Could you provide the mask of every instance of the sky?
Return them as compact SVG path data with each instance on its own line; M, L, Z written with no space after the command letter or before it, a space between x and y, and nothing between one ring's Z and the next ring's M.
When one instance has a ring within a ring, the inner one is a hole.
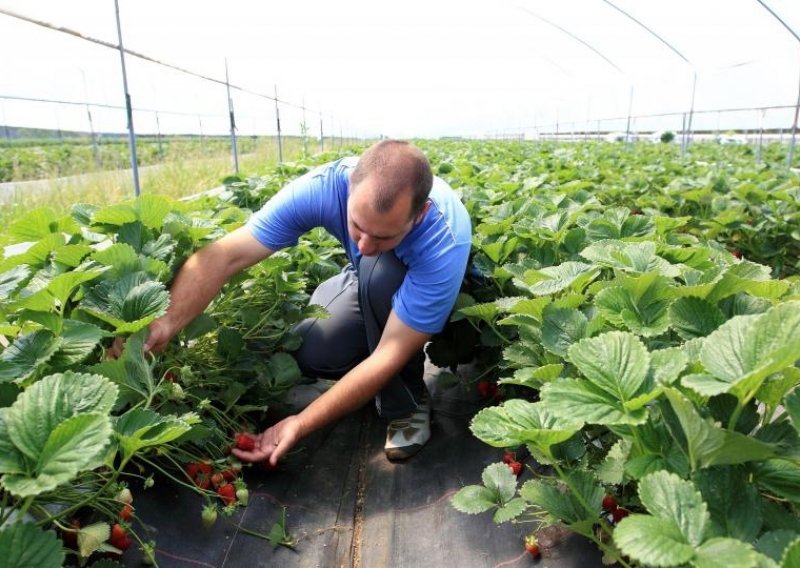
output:
M634 130L678 129L691 104L695 76L694 108L698 111L797 104L800 83L800 43L757 0L407 0L403 2L294 0L282 2L179 0L119 0L124 47L207 76L224 79L226 59L231 83L257 93L278 96L294 105L279 105L283 132L298 135L304 122L310 134L319 135L320 121L325 135L410 137L528 135L544 131L625 130L626 117L673 112L670 117L634 119ZM0 96L52 99L119 106L124 104L119 52L0 13ZM228 129L226 88L127 56L126 61L130 95L135 109L134 124L139 132L224 134ZM0 0L0 8L117 44L114 0ZM86 106L27 102L0 98L0 124L88 131ZM790 127L794 113L790 108L764 111L698 112L693 126L707 129ZM233 90L232 98L240 135L275 133L274 101ZM94 130L124 132L126 124L124 111L90 106ZM799 35L800 3L796 0L763 0ZM614 8L626 11L672 45L674 51Z

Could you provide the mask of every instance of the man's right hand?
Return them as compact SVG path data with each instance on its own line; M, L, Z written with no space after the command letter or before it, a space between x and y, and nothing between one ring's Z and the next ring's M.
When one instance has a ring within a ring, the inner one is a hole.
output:
M164 350L174 334L171 327L164 317L157 319L150 324L148 337L144 344L144 348L145 352L155 353L159 353Z

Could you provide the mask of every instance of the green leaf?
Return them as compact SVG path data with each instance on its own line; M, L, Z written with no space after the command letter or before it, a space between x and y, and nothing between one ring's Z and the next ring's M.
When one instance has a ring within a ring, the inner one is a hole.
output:
M95 413L102 415L109 413L115 402L117 395L117 388L106 379L97 375L67 373L50 375L35 383L22 393L8 411L6 416L9 435L15 446L30 459L35 461L39 459L53 432L61 423L83 413Z
M118 408L150 399L155 392L156 386L150 366L145 358L144 343L149 332L145 329L134 334L127 339L122 356L115 360L104 361L90 368L92 372L106 377L116 384L119 388Z
M631 448L631 442L624 439L619 439L611 448L606 455L603 462L599 465L595 473L599 480L603 483L609 485L615 485L623 483L625 471L625 467Z
M500 406L486 408L479 412L473 419L470 426L472 433L485 443L495 447L507 447L532 444L550 456L550 447L567 440L577 432L577 428L556 419L543 403L533 403L513 398Z
M57 276L48 284L46 289L62 306L66 304L77 287L96 278L105 272L106 268L97 268L77 271L72 271L61 274Z
M32 272L29 266L22 264L0 274L0 301L5 301L11 297L17 290L20 285L28 279Z
M495 511L493 518L494 523L499 524L510 521L521 515L527 508L527 504L522 498L513 498Z
M649 354L641 341L632 334L619 332L609 332L596 337L583 340L569 348L569 359L592 384L623 403L640 394L648 374Z
M491 464L485 468L482 474L482 481L487 488L496 494L500 503L505 503L511 500L514 496L516 492L516 478L507 465L503 463Z
M727 320L719 308L705 300L695 297L688 297L680 298L671 304L669 310L669 318L672 326L681 338L686 340L707 336L723 324Z
M708 508L714 528L709 534L734 538L746 542L754 542L758 536L763 523L760 507L760 496L756 488L748 479L748 474L744 468L736 467L717 467L698 472L693 478Z
M82 362L92 353L104 336L104 332L98 327L89 323L72 320L64 320L60 344L58 350L49 362L50 366L54 368L62 368Z
M784 402L785 408L795 429L800 433L800 388L797 388L784 398Z
M753 472L755 481L759 487L767 491L789 500L796 505L800 504L800 466L787 460L777 459L770 459L753 465Z
M579 419L590 424L613 425L635 425L644 423L647 418L647 412L645 408L627 409L625 403L619 400L618 397L596 386L586 379L562 379L555 382L544 385L541 390L542 401L546 403L549 410L560 419L575 421Z
M694 556L694 547L688 544L675 523L668 519L657 518L645 515L634 514L623 519L616 527L613 534L615 543L623 553L648 566L664 567L677 566L688 563Z
M795 568L800 565L800 538L798 538L787 548L781 560L781 568Z
M103 522L98 522L81 528L78 533L77 538L79 555L84 558L88 558L93 553L101 549L102 545L109 539L111 531L110 524Z
M546 383L556 380L562 373L564 365L560 364L551 364L538 367L526 367L517 370L512 378L503 378L498 381L499 384L507 384L523 386L538 390Z
M697 568L751 568L757 565L757 555L751 546L739 540L731 538L714 538L705 542L697 548L693 564Z
M668 420L667 423L674 436L683 444L692 471L714 465L731 465L767 459L776 453L773 446L747 436L715 426L711 421L702 418L689 400L678 391L673 389L666 389L665 393L680 424L681 432L675 432L676 426Z
M0 533L0 557L5 568L58 568L62 566L65 560L65 556L61 541L57 537L54 531L45 531L30 523L8 523Z
M608 321L617 326L623 326L636 334L648 337L659 335L668 329L669 321L667 309L672 298L671 287L668 279L653 271L636 277L620 275L616 281L619 285L608 287L598 293L595 299L595 304L602 316Z
M762 535L756 543L756 549L774 560L780 562L785 552L794 540L799 539L800 535L792 530L782 529L768 532Z
M0 473L22 473L26 471L27 465L24 455L19 451L10 438L6 422L7 410L8 409L4 408L0 410Z
M169 416L163 416L153 411L139 408L130 410L118 418L115 427L116 434L126 456L129 457L142 449L162 445L175 440L190 430L193 423L197 423L198 419L195 415L187 415L183 417Z
M526 482L520 490L520 496L528 502L541 507L554 517L568 525L588 521L594 523L601 508L602 500L605 492L594 477L588 472L578 470L570 473L567 478L567 486L569 490L565 493L551 481L539 480L533 480Z
M646 476L640 480L638 490L641 501L648 511L656 517L672 521L680 531L686 543L697 546L703 541L710 518L707 508L701 494L691 482L683 480L676 475L665 471L660 471Z
M738 316L728 321L706 338L701 353L701 360L707 371L721 381L729 384L729 390L741 400L752 395L768 376L794 364L800 357L800 302L789 302L775 306L764 314L756 316Z
M37 330L20 337L5 350L0 356L0 381L24 380L43 368L59 348L62 341L48 330Z
M132 333L144 328L157 318L165 314L169 304L169 294L162 283L154 281L144 272L137 272L125 276L117 282L105 281L97 285L86 295L80 307L92 315L116 327L116 333Z
M541 296L555 294L569 288L580 290L597 277L599 269L595 266L579 262L569 261L556 266L548 267L532 273L533 278L536 282L528 286L528 290L535 296Z
M499 505L496 502L494 493L489 489L481 485L470 485L462 488L452 498L451 503L455 509L463 513L472 514L478 514L489 510Z
M680 269L656 254L656 243L651 241L639 242L626 242L615 240L603 240L592 244L579 253L582 257L601 266L617 269L632 273L645 273L656 272L669 278L674 278L680 275Z
M586 337L587 319L578 309L558 308L551 304L546 307L543 314L544 318L542 326L542 344L548 351L562 357L566 356L568 348L573 344Z
M7 490L18 497L27 497L44 493L72 480L81 471L93 469L103 464L106 449L109 444L112 431L109 416L96 413L83 413L67 419L57 425L47 438L36 460L34 471L29 474L6 474L0 481Z
M23 242L38 241L49 236L54 233L65 232L72 227L69 220L60 219L52 209L48 208L39 208L24 214L16 219L11 225L8 230L8 234L19 242Z
M681 347L670 348L657 350L650 353L650 375L655 384L667 386L673 383L688 364L688 358Z

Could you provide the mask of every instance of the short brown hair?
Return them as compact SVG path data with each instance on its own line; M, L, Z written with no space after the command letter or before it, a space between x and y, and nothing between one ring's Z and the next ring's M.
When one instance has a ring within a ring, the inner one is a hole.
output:
M376 188L375 210L383 214L392 208L401 192L410 188L412 192L411 217L416 216L423 208L429 196L433 181L433 175L427 158L420 150L408 142L399 140L383 140L370 147L361 157L351 176L351 189L372 175L378 175L378 184Z

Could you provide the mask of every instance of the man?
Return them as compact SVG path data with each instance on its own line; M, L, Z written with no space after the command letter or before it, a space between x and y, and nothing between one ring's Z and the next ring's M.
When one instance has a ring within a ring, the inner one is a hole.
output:
M199 314L232 275L268 257L276 250L296 244L299 236L314 227L324 227L343 244L349 263L340 274L321 284L310 300L327 308L331 318L305 320L297 328L304 341L296 357L305 375L338 379L334 386L297 414L288 417L254 437L255 450L233 452L245 461L269 460L273 465L303 437L356 409L374 397L379 414L388 420L386 454L389 459L404 459L416 453L430 438L430 407L422 375L425 343L445 325L463 279L471 242L470 217L454 192L442 179L434 178L425 154L405 141L384 140L370 147L360 159L346 158L319 167L284 187L243 227L194 254L181 269L171 289L171 304L166 315L152 323L145 349L161 351L170 338Z

